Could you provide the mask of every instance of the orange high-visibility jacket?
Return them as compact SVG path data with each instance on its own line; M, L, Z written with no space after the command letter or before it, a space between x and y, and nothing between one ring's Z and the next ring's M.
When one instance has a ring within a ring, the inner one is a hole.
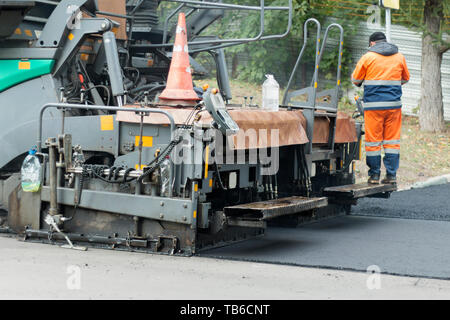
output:
M360 86L364 83L364 110L380 110L401 108L402 104L401 100L402 94L402 85L408 82L410 78L410 74L408 70L404 56L398 52L398 47L392 44L385 42L381 42L368 49L369 50L359 61L352 75L352 81L355 85Z

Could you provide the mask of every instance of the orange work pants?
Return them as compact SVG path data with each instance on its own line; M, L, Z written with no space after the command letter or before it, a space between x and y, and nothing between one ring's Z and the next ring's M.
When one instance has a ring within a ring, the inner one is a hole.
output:
M385 156L383 160L386 169L387 175L395 177L399 166L401 129L402 116L400 107L399 109L375 110L367 110L364 112L365 120L365 134L366 162L370 169L369 172L369 176L375 175L379 175L381 170L381 150L383 145Z

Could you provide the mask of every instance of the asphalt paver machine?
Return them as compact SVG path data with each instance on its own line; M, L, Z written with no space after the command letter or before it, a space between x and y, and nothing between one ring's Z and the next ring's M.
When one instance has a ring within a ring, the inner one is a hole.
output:
M396 186L355 184L353 161L359 159L362 125L338 110L343 42L343 28L337 24L328 25L321 42L321 25L316 19L309 19L305 25L305 40L278 113L229 103L232 98L228 77L224 47L280 38L290 33L293 12L292 1L287 0L285 7L268 6L261 0L260 6L237 5L216 1L167 1L175 4L163 16L159 8L164 1L148 0L62 0L58 1L0 1L0 187L1 231L17 233L28 240L65 244L68 248L83 249L85 245L137 251L190 255L203 249L263 235L269 222L295 224L303 221L347 213L358 198L366 196L389 196ZM256 37L243 39L222 39L212 36L201 36L203 32L228 10L255 12L261 16ZM337 80L334 88L318 92L320 63L329 33L334 27L339 31ZM307 44L308 28L313 24L317 27L316 54L311 86L298 90L290 89ZM21 164L33 145L40 163L41 186L37 192L25 192L21 186ZM196 57L200 52L210 52L217 65L218 88L194 88L191 75L207 73ZM286 33L270 35L265 28L265 13L273 9L286 17ZM180 21L172 28L171 18Z

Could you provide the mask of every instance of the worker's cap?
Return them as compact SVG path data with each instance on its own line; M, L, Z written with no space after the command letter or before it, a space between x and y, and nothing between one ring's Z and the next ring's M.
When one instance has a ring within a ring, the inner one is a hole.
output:
M369 46L371 42L376 42L382 40L386 41L386 37L384 33L382 32L374 32L369 38Z

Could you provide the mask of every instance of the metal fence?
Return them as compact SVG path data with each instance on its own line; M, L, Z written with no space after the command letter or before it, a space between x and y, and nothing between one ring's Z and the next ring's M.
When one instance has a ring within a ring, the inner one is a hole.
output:
M418 108L421 92L421 60L422 42L420 33L412 31L405 27L393 25L391 37L394 44L398 45L401 53L405 56L411 76L410 82L403 86L403 113L410 115L417 115ZM384 27L376 28L368 28L366 23L361 23L357 26L343 26L346 28L358 28L357 34L350 39L345 39L346 43L350 42L353 52L353 68L362 55L367 52L368 43L368 39L371 33L378 31L385 31ZM442 84L444 107L444 116L447 121L450 121L450 51L444 54L442 65ZM238 55L239 65L246 66L250 58L245 52ZM289 47L280 47L276 40L270 43L274 46L273 52L280 50L293 50ZM278 74L277 80L283 83L289 75L285 75ZM281 70L278 64L273 66L268 66L268 70ZM232 64L231 57L227 55L227 60L230 73ZM321 77L322 84L327 84L329 81ZM347 94L353 95L352 89ZM350 77L350 75L342 75L342 77ZM300 48L300 44L301 40L299 40L298 51ZM333 41L330 41L330 45L333 45ZM212 63L210 67L215 67ZM288 63L280 61L280 63ZM328 22L323 25L328 25ZM311 76L308 73L307 77Z
M410 30L402 26L392 25L391 42L398 45L400 52L405 56L409 70L411 74L411 79L409 83L403 86L403 113L413 115L419 104L421 89L421 57L422 45L421 34ZM371 33L378 31L384 32L385 28L368 28L365 23L360 23L358 34L353 39L349 39L353 48L354 64L367 51L368 39ZM441 71L444 108L444 116L446 120L450 120L450 50L444 54L442 64Z

